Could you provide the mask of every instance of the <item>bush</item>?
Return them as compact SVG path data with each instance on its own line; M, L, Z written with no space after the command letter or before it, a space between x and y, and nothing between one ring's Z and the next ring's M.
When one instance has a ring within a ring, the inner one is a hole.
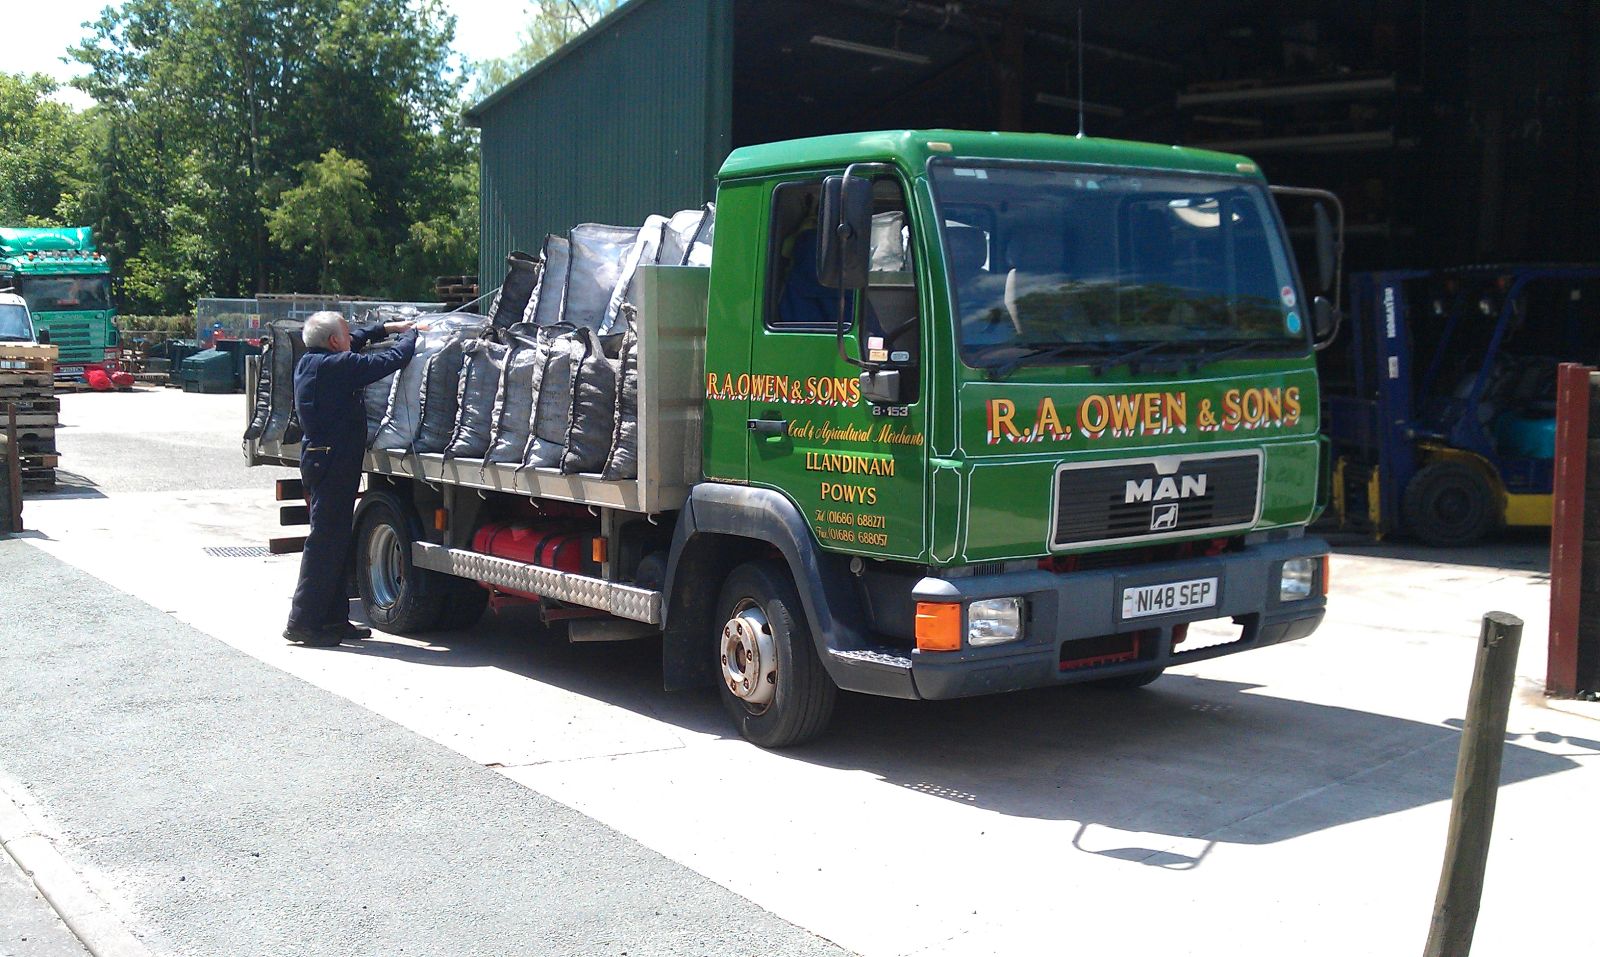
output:
M114 320L125 339L138 338L142 335L152 338L193 338L195 334L195 319L193 315L176 315L162 316L140 315L120 315Z

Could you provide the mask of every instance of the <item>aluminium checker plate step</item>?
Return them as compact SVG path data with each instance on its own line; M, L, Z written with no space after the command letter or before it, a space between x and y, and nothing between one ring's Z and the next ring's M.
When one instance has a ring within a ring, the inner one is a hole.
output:
M462 549L453 549L425 542L413 543L413 562L418 567L605 611L615 616L654 625L661 624L662 592L651 590Z

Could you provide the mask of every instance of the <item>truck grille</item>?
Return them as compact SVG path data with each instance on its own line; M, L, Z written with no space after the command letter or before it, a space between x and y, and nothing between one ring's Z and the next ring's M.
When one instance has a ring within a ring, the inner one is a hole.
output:
M1179 457L1176 469L1163 475L1152 460L1130 461L1083 467L1066 466L1057 472L1056 509L1052 544L1057 547L1138 540L1199 532L1219 532L1248 528L1256 521L1260 490L1261 454L1254 450L1241 453Z

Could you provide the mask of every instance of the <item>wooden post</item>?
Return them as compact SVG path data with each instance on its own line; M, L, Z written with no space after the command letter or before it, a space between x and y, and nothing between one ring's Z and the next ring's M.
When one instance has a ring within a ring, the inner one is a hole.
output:
M1551 605L1546 694L1571 697L1578 692L1578 653L1583 567L1587 474L1590 421L1591 368L1573 363L1563 363L1558 370L1556 454L1554 468L1552 530L1550 543Z
M1468 957L1481 899L1500 775L1508 713L1523 620L1506 612L1490 612L1483 617L1479 644L1458 759L1444 861L1424 957Z
M0 532L16 533L23 531L22 518L23 501L22 497L20 452L16 430L16 408L14 402L7 402L5 406L4 456L0 456L0 481L4 484L6 493L3 499L5 513L0 524Z

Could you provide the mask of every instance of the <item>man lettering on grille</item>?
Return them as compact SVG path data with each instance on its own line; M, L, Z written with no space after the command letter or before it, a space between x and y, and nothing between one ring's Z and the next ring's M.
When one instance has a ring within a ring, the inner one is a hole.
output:
M344 640L370 637L370 631L347 620L348 603L346 584L351 549L353 512L367 440L363 388L406 366L416 351L416 332L410 322L375 323L352 330L340 314L326 311L311 315L301 333L307 350L294 369L295 405L304 434L300 468L310 513L310 529L303 552L298 581L284 638L307 646L332 647ZM380 332L403 333L393 347L363 355L360 350Z

